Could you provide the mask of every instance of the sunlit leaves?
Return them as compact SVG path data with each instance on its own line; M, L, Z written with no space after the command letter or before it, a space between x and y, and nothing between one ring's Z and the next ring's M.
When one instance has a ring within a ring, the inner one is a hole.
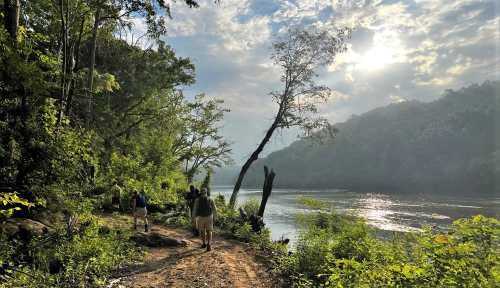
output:
M9 218L15 211L19 211L23 208L30 208L34 204L18 196L18 194L14 192L10 193L4 192L0 192L0 219L5 218Z
M121 87L120 86L115 76L109 73L99 74L97 71L94 76L95 78L94 82L95 84L95 92L99 93L100 92L112 92L119 89Z
M499 223L497 219L478 216L456 221L448 233L436 232L430 229L417 234L394 235L390 238L378 239L367 229L365 224L354 218L320 212L302 216L309 218L298 240L296 252L279 260L278 269L291 278L293 287L303 287L301 283L310 283L309 287L494 287L498 280L500 257L497 252L499 248Z

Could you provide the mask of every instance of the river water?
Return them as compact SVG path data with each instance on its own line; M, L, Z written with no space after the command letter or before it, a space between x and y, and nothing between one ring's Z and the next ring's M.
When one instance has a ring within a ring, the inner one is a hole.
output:
M264 218L265 223L271 230L273 239L277 240L282 237L289 238L294 242L298 233L298 228L295 223L297 213L312 212L297 201L298 197L303 196L310 197L327 202L340 214L353 213L366 219L368 224L381 230L388 231L417 231L425 225L429 225L444 229L454 220L479 214L499 218L500 214L500 197L476 197L429 195L404 195L388 194L379 192L365 193L335 189L315 190L293 189L274 189L266 207ZM260 189L241 189L238 199L239 204L250 198L256 198L260 200L262 193ZM232 191L232 186L220 186L212 188L212 197L222 193L228 200Z

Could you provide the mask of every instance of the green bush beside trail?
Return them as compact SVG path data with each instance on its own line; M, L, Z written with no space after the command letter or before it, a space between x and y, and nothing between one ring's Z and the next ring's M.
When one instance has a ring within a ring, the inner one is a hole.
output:
M291 287L496 287L500 281L500 256L499 251L500 222L493 218L488 218L480 215L455 221L448 232L444 233L427 228L422 233L407 233L395 234L389 239L378 239L371 228L360 218L349 216L341 216L335 213L320 212L301 217L305 223L296 245L296 251L290 255L282 255L278 260L276 270L289 279Z

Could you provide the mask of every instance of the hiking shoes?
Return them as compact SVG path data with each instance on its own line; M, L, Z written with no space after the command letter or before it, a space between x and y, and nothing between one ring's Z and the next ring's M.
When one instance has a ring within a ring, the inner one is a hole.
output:
M206 248L207 246L207 244L203 243L201 246L201 248Z
M206 247L206 251L208 251L206 252L211 251L211 244L207 244Z
M147 224L145 224L145 232L149 232L149 228Z

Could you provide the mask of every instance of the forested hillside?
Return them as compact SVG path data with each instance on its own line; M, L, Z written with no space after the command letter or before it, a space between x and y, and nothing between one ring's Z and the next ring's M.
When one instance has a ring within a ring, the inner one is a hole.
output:
M359 116L354 116L346 122L337 124L338 132L335 138L320 142L309 139L299 140L283 150L272 153L267 158L261 159L252 169L246 180L246 185L257 186L262 185L263 179L262 165L267 165L277 171L276 186L330 188L342 188L391 192L415 191L420 192L474 194L499 192L500 164L500 82L486 82L480 85L472 85L456 91L447 90L442 98L430 103L410 101L372 110Z
M80 204L82 195L91 196L107 190L113 180L118 182L127 190L144 190L155 203L175 199L175 190L183 188L180 184L192 178L200 168L219 165L228 160L229 146L219 134L218 125L225 111L221 101L199 95L193 99L185 99L181 89L195 82L195 68L189 59L177 57L172 49L160 38L166 28L168 7L151 1L54 2L46 1L17 2L17 8L13 6L12 15L2 14L6 24L0 28L0 64L0 184L1 192L11 192L30 201L43 201L50 205L73 206L66 202L76 199ZM149 29L146 35L134 35L148 40L144 42L133 41L133 23L143 18ZM186 1L188 6L197 6L196 2ZM4 5L5 11L11 11L6 1ZM7 21L9 17L17 18L14 22Z
M162 1L32 1L0 0L0 256L0 287L102 287L111 271L139 256L129 240L132 233L104 226L98 215L111 209L112 197L122 212L128 211L132 191L144 193L152 212L174 206L184 207L182 194L200 169L220 165L228 160L229 146L219 133L219 123L226 111L221 101L201 95L187 99L181 89L195 82L195 68L189 59L180 57L162 40L169 22L170 6ZM147 33L139 36L133 26L142 22L147 29ZM198 6L196 1L187 0L180 4L194 8ZM112 196L113 183L118 187Z

